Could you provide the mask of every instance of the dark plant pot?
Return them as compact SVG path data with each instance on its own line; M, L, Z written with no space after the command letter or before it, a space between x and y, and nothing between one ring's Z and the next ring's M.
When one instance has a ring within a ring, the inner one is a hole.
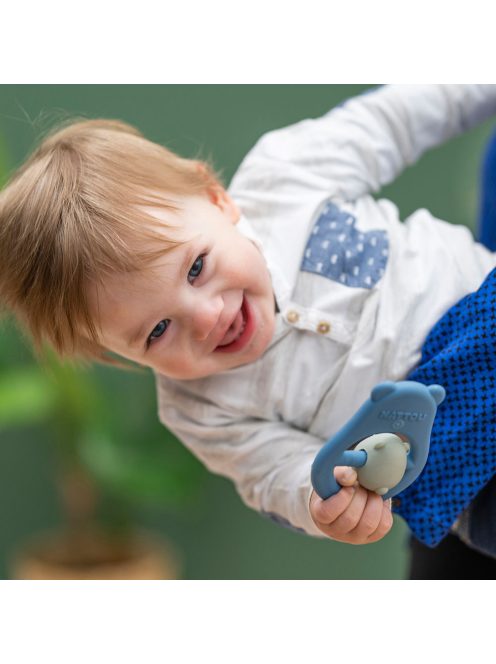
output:
M158 580L179 578L180 567L177 554L166 541L145 532L135 532L131 535L117 535L96 529L71 533L59 531L44 533L32 540L12 556L10 568L11 579L39 580Z

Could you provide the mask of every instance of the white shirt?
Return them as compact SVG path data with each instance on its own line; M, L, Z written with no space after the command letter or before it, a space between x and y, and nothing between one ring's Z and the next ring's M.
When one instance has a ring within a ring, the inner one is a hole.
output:
M391 181L426 150L471 127L496 112L496 85L428 85L424 86L388 86L349 101L318 119L310 119L264 135L243 160L228 189L243 213L237 228L256 243L266 258L279 308L274 336L265 353L256 362L203 379L178 382L157 374L160 419L211 471L230 477L247 505L308 533L322 536L309 514L310 468L317 450L350 418L380 380L402 380L418 362L426 334L448 308L466 294L476 289L496 264L496 256L474 241L469 230L434 218L426 209L419 209L401 224L396 206L388 200L375 200L370 194Z

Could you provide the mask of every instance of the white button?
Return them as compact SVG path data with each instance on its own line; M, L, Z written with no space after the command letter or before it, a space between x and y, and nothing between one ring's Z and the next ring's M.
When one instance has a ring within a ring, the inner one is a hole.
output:
M300 317L297 311L293 310L289 310L286 314L286 318L289 323L296 323L299 321Z

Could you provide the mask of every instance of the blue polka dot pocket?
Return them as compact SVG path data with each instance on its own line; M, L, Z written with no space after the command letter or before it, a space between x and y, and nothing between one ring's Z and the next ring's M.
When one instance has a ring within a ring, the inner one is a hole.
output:
M356 226L356 218L348 212L342 210L329 200L315 223L305 248L301 270L319 275L348 287L370 289L379 281L384 274L388 258L389 248L387 233L383 230L360 231Z

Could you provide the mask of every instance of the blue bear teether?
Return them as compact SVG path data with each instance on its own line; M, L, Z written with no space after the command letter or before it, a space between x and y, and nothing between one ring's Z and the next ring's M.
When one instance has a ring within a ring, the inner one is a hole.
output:
M376 490L386 499L398 494L415 480L424 468L428 454L432 427L438 406L445 398L445 389L439 385L426 386L420 383L412 381L390 382L379 383L372 391L370 397L347 423L321 448L312 465L311 478L314 489L321 498L325 499L335 494L341 488L334 477L334 467L344 465L358 468L366 467L368 457L367 448L371 454L372 448L361 444L362 449L350 450L351 446L375 434L396 434L402 438L407 437L405 470L400 480L396 477L388 483L383 481L384 488ZM374 444L374 449L380 450L395 441L389 440Z

